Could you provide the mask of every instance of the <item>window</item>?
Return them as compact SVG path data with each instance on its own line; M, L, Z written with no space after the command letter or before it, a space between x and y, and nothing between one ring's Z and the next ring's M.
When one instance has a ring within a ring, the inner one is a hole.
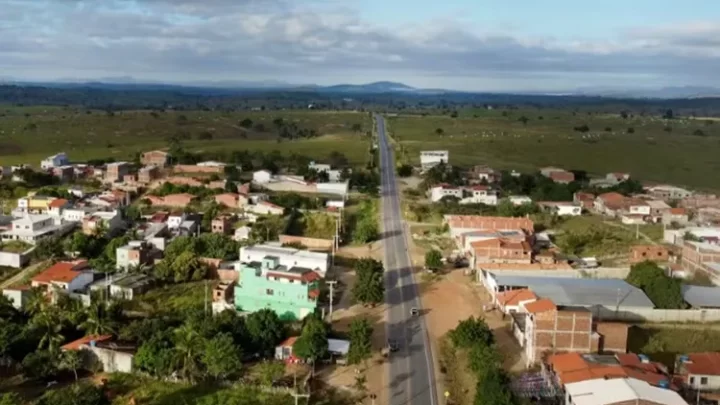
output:
M707 385L708 381L708 378L706 377L701 377L701 379L700 384L703 385Z
M694 377L690 377L690 385L694 385L694 381L695 379Z
M274 290L272 289L266 289L266 294L269 295L274 295Z

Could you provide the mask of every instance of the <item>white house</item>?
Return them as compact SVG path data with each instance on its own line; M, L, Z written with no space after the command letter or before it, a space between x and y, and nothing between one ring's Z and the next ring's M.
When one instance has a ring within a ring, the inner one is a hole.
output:
M93 282L94 278L93 273L88 264L85 260L70 262L60 262L56 263L31 279L31 287L36 287L57 288L63 291L71 292L81 290Z
M478 185L478 186L469 187L463 189L463 197L460 202L460 204L474 204L497 205L498 201L498 197L496 191L487 186Z
M43 170L51 169L56 167L65 166L69 164L69 160L67 156L64 152L62 152L55 155L50 156L42 160L40 165Z
M98 208L92 207L80 207L76 208L63 209L61 217L63 221L72 222L81 222L85 216L94 212L98 211Z
M46 215L35 215L29 214L21 218L13 220L11 229L0 234L0 238L4 240L20 240L34 245L40 238L53 235L63 229L61 225L56 225L53 217Z
M272 181L272 174L270 171L264 170L260 170L253 173L253 180L255 183L262 184L266 184Z
M446 184L441 184L434 187L430 189L430 198L432 202L438 202L446 197L454 197L460 200L463 198L463 190L461 187L457 187Z
M233 239L237 241L244 241L249 239L250 238L251 228L247 226L243 226L238 228L234 231Z
M278 258L278 263L283 266L292 267L301 267L313 270L324 278L330 264L328 253L323 253L284 247L277 243L266 243L266 244L242 247L240 249L240 255L238 264L256 261L261 263L266 256L272 256Z
M322 171L328 172L332 169L331 165L327 164L322 164L311 161L308 166L309 170L314 170L318 172L324 172Z
M23 286L21 287L8 287L3 290L3 295L8 299L9 299L13 307L20 310L24 308L28 300L30 295L30 291L28 286Z
M421 168L424 170L433 167L438 164L443 163L449 163L449 152L446 150L436 150L434 151L420 151L420 158Z
M538 204L544 209L549 212L559 216L580 216L582 213L582 208L581 204L572 202L542 202Z
M631 199L631 200L628 206L627 213L633 215L640 215L649 216L651 213L651 208L649 204L643 200Z
M675 405L689 405L677 392L670 389L657 387L652 385L645 381L634 378L598 378L565 384L565 405L599 405L632 404Z
M513 205L518 206L525 204L529 204L533 203L531 198L527 196L518 195L516 196L509 196L508 199Z
M168 216L167 225L168 223L168 228L172 229L176 229L180 227L183 222L185 221L187 216L184 212L176 212Z
M344 197L348 194L349 190L349 181L342 182L316 183L316 192L323 194L338 195Z

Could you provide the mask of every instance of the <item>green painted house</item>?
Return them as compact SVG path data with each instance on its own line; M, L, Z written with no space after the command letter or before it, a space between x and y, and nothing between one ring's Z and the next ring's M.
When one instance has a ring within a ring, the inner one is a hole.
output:
M311 269L296 266L292 267L281 265L278 256L265 256L261 262L238 263L239 283L235 288L234 301L236 309L240 311L254 312L266 308L274 310L282 320L298 320L315 311L320 290L319 285L320 275Z

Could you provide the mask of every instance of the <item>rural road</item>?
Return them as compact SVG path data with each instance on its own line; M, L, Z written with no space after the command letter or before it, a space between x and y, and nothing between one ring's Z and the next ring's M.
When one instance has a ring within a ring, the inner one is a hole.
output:
M379 143L381 172L382 236L384 248L386 300L388 307L386 330L386 336L399 342L400 349L390 355L389 364L388 405L436 405L438 401L435 383L432 354L417 286L415 282L407 246L406 232L400 208L398 190L396 186L395 167L393 152L390 148L385 130L385 122L383 116L375 115ZM414 318L410 313L412 307L420 309L420 315Z

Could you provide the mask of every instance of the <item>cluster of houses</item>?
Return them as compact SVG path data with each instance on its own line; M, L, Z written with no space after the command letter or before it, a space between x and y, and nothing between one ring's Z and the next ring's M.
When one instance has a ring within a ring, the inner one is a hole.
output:
M301 176L286 174L280 174L276 175L267 170L258 170L253 173L253 183L263 188L274 191L291 191L303 193L315 193L332 195L336 195L345 199L349 191L349 181L342 178L342 170L332 168L330 164L322 164L314 162L309 162L308 169L319 173L323 173L327 174L328 182L319 182L309 181Z

